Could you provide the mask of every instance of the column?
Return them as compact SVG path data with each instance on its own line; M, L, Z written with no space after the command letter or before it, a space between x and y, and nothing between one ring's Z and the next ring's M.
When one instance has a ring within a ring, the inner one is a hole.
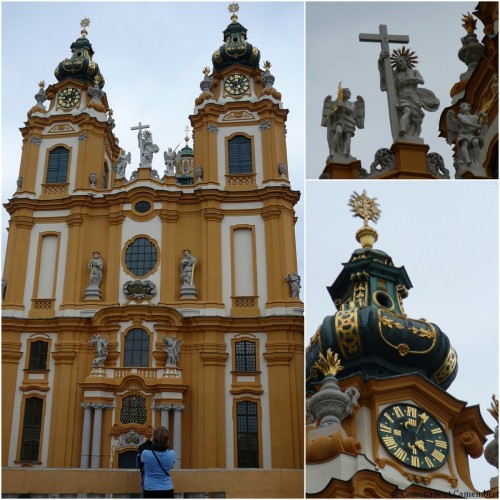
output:
M91 403L82 403L81 405L84 409L84 417L82 438L81 455L81 461L80 468L88 469L89 465L90 437L91 423Z
M169 412L172 407L172 405L166 404L162 404L158 405L153 405L152 408L153 410L157 410L161 412L160 415L160 425L168 429L169 429Z
M175 469L182 469L182 425L181 420L182 412L184 409L184 405L173 405L172 408L174 411L174 429L173 448L176 454L176 460Z
M96 469L100 468L100 452L101 444L102 422L102 412L105 405L92 403L92 407L94 408L94 420L93 431L92 444L91 467L92 469Z

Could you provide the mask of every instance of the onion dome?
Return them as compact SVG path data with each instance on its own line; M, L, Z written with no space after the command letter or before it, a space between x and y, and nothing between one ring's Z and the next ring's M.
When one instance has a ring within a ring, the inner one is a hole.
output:
M229 6L229 11L232 12L231 22L223 32L224 38L224 42L222 46L213 53L212 60L214 70L220 70L235 64L239 64L253 68L259 68L260 54L260 50L247 42L247 29L237 21L238 17L235 13L240 9L237 3L234 3Z
M67 78L71 78L93 84L98 76L98 86L102 89L104 85L104 79L100 71L98 66L92 59L94 52L91 44L86 37L88 33L85 28L90 24L90 20L86 18L79 23L82 27L81 36L70 46L72 54L70 58L67 58L60 62L56 68L54 74L59 82Z
M447 389L455 379L458 369L457 356L448 338L438 326L422 318L417 320L408 317L403 308L403 301L412 285L404 267L395 267L388 253L372 248L377 236L376 231L367 224L368 219L377 220L380 213L374 199L369 199L364 191L362 195L354 194L350 201L354 214L365 219L365 225L357 232L357 238L363 248L355 250L334 283L327 289L337 309L334 315L326 317L312 338L306 354L307 392L316 392L315 387L322 382L323 375L314 368L321 354L325 357L328 349L340 354L344 368L336 377L340 380L359 372L364 378L389 378L406 374L417 373L443 389Z

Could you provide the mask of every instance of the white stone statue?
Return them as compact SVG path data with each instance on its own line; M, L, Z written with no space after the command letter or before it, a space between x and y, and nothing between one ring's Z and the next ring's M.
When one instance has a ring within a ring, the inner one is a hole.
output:
M394 50L391 57L388 51L382 51L379 58L380 83L382 92L387 90L384 60L390 56L396 95L396 106L399 123L399 136L406 139L412 140L420 138L423 119L425 115L422 108L428 111L436 111L439 107L440 102L433 92L427 89L418 86L424 84L424 80L419 71L414 68L417 63L417 57L413 51L403 47L404 48Z
M484 137L487 131L488 125L488 119L487 114L481 111L477 114L471 114L471 105L464 101L459 108L460 112L456 116L452 110L448 111L446 120L447 128L447 142L450 144L456 144L457 156L463 163L468 168L474 169L483 168L479 161L479 153L484 144Z
M173 150L171 149L173 148L168 148L168 150L164 152L164 159L166 168L165 173L165 175L174 175L175 171L175 165L179 155L176 151L178 146Z
M176 367L180 357L180 352L182 339L176 339L176 335L171 338L167 338L166 336L163 336L162 339L164 343L164 349L167 353L167 358L166 367Z
M284 279L288 282L290 286L291 296L293 298L299 298L300 291L301 287L301 279L298 273L294 272L287 274Z
M184 250L183 258L182 259L180 265L181 272L180 276L184 286L185 285L190 286L194 286L194 269L197 263L197 259L191 254L189 250Z
M141 154L140 167L152 167L153 154L158 153L160 148L154 143L153 145L152 134L149 130L145 130L142 134L139 130L138 137L138 142Z
M104 265L99 252L93 252L93 258L89 261L88 266L89 271L90 269L90 281L88 289L96 289L98 290L103 278L103 269Z
M121 149L120 154L116 163L113 167L113 169L116 173L116 179L120 179L125 178L125 174L127 165L131 163L131 153Z
M109 342L109 337L103 339L98 332L92 338L88 343L96 346L96 357L92 362L94 366L103 365L107 357L108 353L107 347Z
M353 160L354 158L350 156L351 139L355 134L356 127L361 129L364 128L365 105L362 97L358 95L355 102L349 101L351 94L350 89L341 87L339 83L337 99L333 101L331 95L327 96L324 101L321 125L327 128L327 137L329 148L329 156L328 161L341 160L347 158Z

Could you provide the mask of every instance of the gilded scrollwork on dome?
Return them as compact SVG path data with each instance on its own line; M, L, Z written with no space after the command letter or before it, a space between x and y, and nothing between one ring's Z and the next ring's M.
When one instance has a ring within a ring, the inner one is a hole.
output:
M456 370L458 361L456 352L454 348L450 345L447 357L439 369L433 374L433 378L436 383L440 385L447 381L450 377Z

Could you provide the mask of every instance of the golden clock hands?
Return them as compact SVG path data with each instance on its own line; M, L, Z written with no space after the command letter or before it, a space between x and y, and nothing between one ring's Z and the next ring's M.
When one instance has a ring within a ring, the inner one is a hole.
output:
M414 445L420 449L420 450L424 452L426 451L423 440L416 440L414 444L416 444Z

